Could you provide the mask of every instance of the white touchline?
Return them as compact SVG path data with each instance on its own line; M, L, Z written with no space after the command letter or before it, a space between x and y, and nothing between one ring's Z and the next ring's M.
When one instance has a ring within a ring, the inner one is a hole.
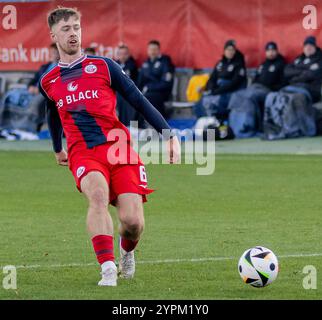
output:
M198 258L182 259L178 259L148 260L136 261L137 264L165 264L186 263L193 263L212 262L230 260L234 260L238 261L239 258L233 257L210 257L206 258ZM90 263L76 263L62 264L40 265L36 264L34 265L17 265L16 268L19 269L37 269L41 268L45 269L56 268L81 267L95 266L99 263L92 262ZM308 254L296 254L280 255L277 257L282 259L286 258L298 258L313 257L317 257L322 256L322 253L310 253Z

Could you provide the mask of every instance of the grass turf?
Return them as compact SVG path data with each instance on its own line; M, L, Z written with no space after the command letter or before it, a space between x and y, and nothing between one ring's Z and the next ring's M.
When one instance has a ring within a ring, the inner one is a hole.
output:
M50 152L37 152L1 151L0 156L1 173L0 178L0 265L41 265L36 268L17 268L17 290L4 290L1 285L2 280L5 276L0 269L0 299L322 299L322 284L319 277L322 256L302 257L283 257L284 255L322 253L322 228L321 205L322 180L321 173L321 156L263 155L217 155L216 160L216 172L210 176L196 176L194 165L148 165L147 169L150 186L156 189L145 206L146 228L136 254L138 262L136 277L130 281L120 280L117 288L101 288L96 285L99 278L99 267L95 264L95 258L85 230L86 202L75 188L73 179L68 169L56 166ZM262 245L272 249L280 259L280 273L276 282L266 288L258 289L244 285L237 272L238 258L244 250L255 245ZM317 290L303 290L303 267L311 264L317 268L318 276ZM206 258L210 257L233 257L229 260L150 263L156 260ZM81 264L77 266L56 266L73 264ZM111 209L112 214L115 219L115 210Z

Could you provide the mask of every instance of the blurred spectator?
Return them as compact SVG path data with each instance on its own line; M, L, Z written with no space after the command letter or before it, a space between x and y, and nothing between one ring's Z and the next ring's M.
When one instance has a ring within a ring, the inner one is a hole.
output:
M276 91L280 89L284 84L285 86L284 74L285 60L283 56L279 53L277 44L274 42L268 42L265 46L265 53L266 59L259 67L256 71L256 75L253 83L262 85L267 88L271 91Z
M38 84L40 79L43 74L47 72L55 66L59 60L59 53L56 44L52 43L49 48L50 60L47 64L42 65L36 73L34 77L29 84L28 91L35 96L30 103L29 109L33 110L37 110L38 115L37 124L37 131L40 131L41 127L45 120L45 100L43 96L39 93Z
M266 60L258 67L254 81L247 89L236 91L231 97L228 108L230 110L229 117L229 124L233 130L236 137L238 138L250 137L255 135L262 130L262 126L265 98L269 92L278 90L285 84L283 75L284 71L285 63L283 56L279 53L277 45L275 42L268 42L265 47Z
M237 49L236 44L234 40L228 40L224 46L224 53L222 59L217 62L206 86L206 90L201 99L194 107L196 117L211 116L215 115L220 121L227 120L228 116L228 104L232 93L235 91L246 87L247 83L245 63L243 54Z
M27 88L14 88L5 93L3 100L3 107L0 116L1 127L7 132L6 138L11 139L15 139L19 137L19 139L37 139L38 137L36 134L40 129L45 119L45 98L39 93L38 84L40 79L43 74L47 72L56 65L59 58L59 56L56 44L51 44L49 48L50 62L47 63L41 66L30 82ZM2 130L2 136L4 131Z
M321 49L317 46L315 37L310 36L305 39L303 46L303 53L295 59L293 63L289 64L285 69L285 77L289 84L289 90L295 90L293 91L305 94L311 98L313 103L318 102L321 98L322 70L322 56Z
M168 117L167 113L165 109L164 103L169 100L172 91L174 72L174 65L173 65L170 57L161 53L159 41L155 40L151 40L148 44L147 51L148 58L143 64L139 74L138 81L138 87L149 101L157 108L164 117Z
M125 45L123 44L118 47L117 54L117 62L128 76L136 83L138 74L138 70L137 67L136 62L132 56L131 56L129 48Z
M124 72L136 83L138 74L136 63L134 59L131 55L129 49L126 45L119 45L117 52L117 58L116 62L120 65ZM117 94L117 108L119 120L126 126L130 126L130 121L138 120L139 115L136 111L121 95ZM141 118L141 122L143 121Z
M84 54L91 55L96 55L96 51L95 48L91 47L88 47L84 49Z
M303 46L303 53L294 60L294 62L286 66L284 71L284 75L288 84L277 92L269 93L265 100L264 127L264 138L270 140L286 138L291 138L303 136L312 136L316 135L316 111L311 104L319 101L321 97L322 73L322 54L320 48L317 46L315 37L310 36L305 39Z

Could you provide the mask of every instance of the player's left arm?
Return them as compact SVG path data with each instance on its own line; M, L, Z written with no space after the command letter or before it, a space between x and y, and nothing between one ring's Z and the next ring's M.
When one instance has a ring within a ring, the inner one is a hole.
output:
M106 59L109 70L110 75L111 87L122 95L135 109L141 113L144 117L158 132L162 134L164 138L168 140L169 160L170 163L174 163L179 162L181 153L180 144L177 137L172 134L170 127L164 118L161 114L143 95L140 91L135 85L133 81L127 76L117 63L110 59Z

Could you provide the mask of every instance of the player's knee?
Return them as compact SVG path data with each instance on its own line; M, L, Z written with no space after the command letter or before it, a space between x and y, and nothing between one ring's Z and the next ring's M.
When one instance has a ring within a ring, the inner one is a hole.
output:
M135 240L136 239L141 235L144 229L144 222L139 219L133 218L126 221L125 226L125 230L126 236L127 238Z
M140 217L140 215L133 213L135 214L127 215L127 216L122 222L122 223L127 234L127 237L136 239L137 238L141 235L144 229L144 221L143 217Z
M142 199L139 197L133 197L127 199L125 207L121 205L119 212L119 217L123 227L123 229L126 234L124 234L127 238L135 240L141 235L144 229L144 221L142 203Z
M88 196L89 203L91 207L100 207L98 208L105 207L105 209L108 205L108 195L105 189L101 187L95 187Z
M141 234L143 232L144 226L144 222L140 219L138 218L134 218L129 221L128 226L129 231L134 234Z

